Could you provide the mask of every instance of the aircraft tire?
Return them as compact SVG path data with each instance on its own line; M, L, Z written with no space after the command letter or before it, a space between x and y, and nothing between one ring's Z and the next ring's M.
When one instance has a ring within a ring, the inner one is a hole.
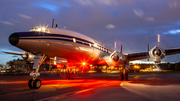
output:
M66 73L66 79L70 79L70 73Z
M70 74L70 79L74 79L73 80L75 79L75 74L73 73Z
M33 89L33 79L30 79L28 82L28 87L31 89Z
M36 79L35 81L34 79L33 86L35 89L39 89L41 86L41 81L38 79Z
M123 81L124 77L123 73L120 73L119 77L120 81Z
M125 73L124 76L124 80L127 81L128 81L128 73Z

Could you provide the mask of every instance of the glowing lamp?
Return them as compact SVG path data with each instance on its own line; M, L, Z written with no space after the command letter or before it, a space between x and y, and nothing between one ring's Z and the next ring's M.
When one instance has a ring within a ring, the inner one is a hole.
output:
M85 61L84 63L83 61L82 65L86 65Z
M61 65L57 65L57 68L61 68Z

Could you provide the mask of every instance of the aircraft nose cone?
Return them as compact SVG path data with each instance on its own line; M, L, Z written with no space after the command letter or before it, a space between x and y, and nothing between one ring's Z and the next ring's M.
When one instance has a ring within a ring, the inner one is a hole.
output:
M16 33L14 33L9 36L9 40L10 44L16 46L18 44L19 40L19 35Z

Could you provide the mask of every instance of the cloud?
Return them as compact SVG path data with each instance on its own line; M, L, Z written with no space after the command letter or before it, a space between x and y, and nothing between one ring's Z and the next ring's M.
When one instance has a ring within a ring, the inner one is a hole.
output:
M137 16L142 17L143 17L144 13L143 10L137 9L133 9L133 11Z
M111 24L107 24L105 27L109 29L117 28L115 26Z
M97 0L98 3L101 4L110 6L113 5L118 5L118 2L114 0Z
M16 23L21 23L18 21L13 19L9 19L12 21Z
M180 33L180 29L175 29L177 30L173 30L167 31L171 34L176 34Z
M44 3L43 2L35 4L37 6L45 9L50 11L54 13L58 13L58 12L60 8L60 7L57 6L53 4L48 3ZM67 7L67 4L66 5Z
M77 2L78 3L82 5L89 5L93 6L95 5L91 2L93 1L87 0L76 0Z
M153 17L146 17L145 19L148 21L155 21Z
M33 19L31 17L23 14L18 14L18 16L19 16L26 19Z
M177 8L177 4L176 1L172 1L174 2L169 2L168 4L171 9L176 8Z
M163 34L176 34L180 33L180 29L176 29L174 30L170 30L166 32L163 32Z
M14 24L8 21L0 21L2 23L8 25L14 25Z
M86 5L84 6L88 5L92 6L97 5L106 5L107 6L118 5L118 2L115 0L76 0L76 2L82 5Z

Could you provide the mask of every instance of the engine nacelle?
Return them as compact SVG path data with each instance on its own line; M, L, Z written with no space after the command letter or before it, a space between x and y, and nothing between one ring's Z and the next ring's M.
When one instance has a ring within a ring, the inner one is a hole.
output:
M156 46L150 50L149 53L150 58L152 58L155 63L160 63L161 61L165 56L165 51L163 50L159 47Z
M34 56L36 56L30 53L26 53L21 56L27 63L34 63Z
M119 66L120 64L124 64L124 63L126 59L125 55L121 53L117 52L119 51L115 51L110 55L109 59L110 58L109 60L111 61L108 61L108 65L115 66Z

